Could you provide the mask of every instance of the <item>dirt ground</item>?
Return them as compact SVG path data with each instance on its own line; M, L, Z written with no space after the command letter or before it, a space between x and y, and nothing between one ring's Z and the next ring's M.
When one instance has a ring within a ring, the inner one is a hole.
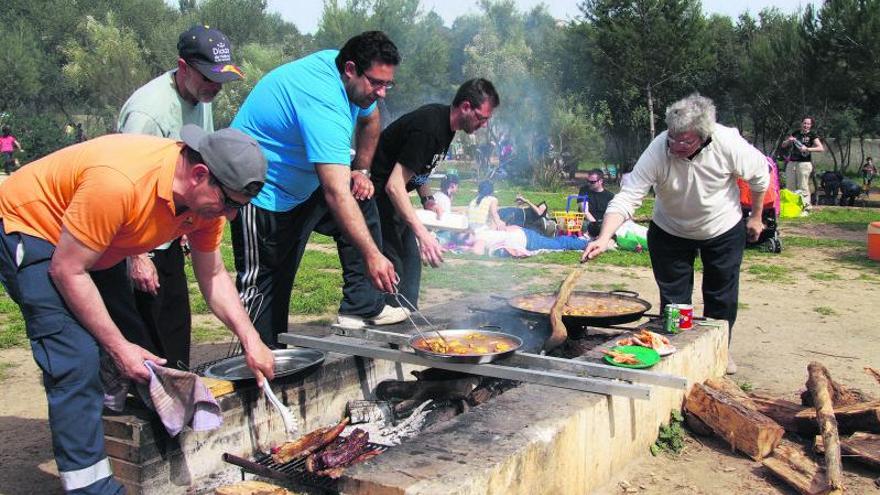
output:
M876 302L880 296L880 266L863 266L842 260L836 250L819 248L803 249L790 248L780 255L747 259L741 281L741 307L732 342L732 354L740 367L735 381L750 384L756 390L796 400L806 381L806 366L812 359L826 364L835 380L880 398L880 385L863 372L863 366L880 367ZM27 349L0 350L0 363L6 363L0 406L0 495L61 493L52 456L45 401L38 371ZM636 493L651 494L683 493L704 494L784 494L795 493L768 476L759 464L733 452L713 438L688 437L686 450L679 458L663 454L653 458L647 451L597 493L604 494ZM650 301L660 300L649 269L599 266L589 270L580 284L586 288L601 284L624 283ZM879 475L846 465L847 492L854 494L880 493L872 480ZM837 237L843 234L832 229L801 226L798 235ZM429 293L422 299L446 301L451 295L448 291ZM782 267L773 277L753 274L767 266ZM695 293L696 312L701 312L701 297ZM553 271L558 273L559 265L552 265Z

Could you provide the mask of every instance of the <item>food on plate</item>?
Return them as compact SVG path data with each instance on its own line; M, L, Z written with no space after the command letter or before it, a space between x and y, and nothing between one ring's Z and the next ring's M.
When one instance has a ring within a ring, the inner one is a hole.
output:
M331 427L323 427L307 434L297 440L285 443L273 450L272 457L277 464L284 464L293 460L307 456L327 445L334 441L341 433L349 422L349 418L345 417L338 425Z
M378 455L380 451L372 449L368 446L369 434L363 430L356 427L347 438L339 437L319 452L311 454L307 459L305 464L307 471L323 476L327 476L335 479L341 475L345 468Z
M423 351L447 355L480 355L501 353L515 348L515 343L509 339L495 335L486 334L477 332L472 332L462 336L428 337L424 339L417 339L412 345Z
M563 315L569 316L610 317L633 313L642 312L647 309L643 304L635 301L611 297L585 294L573 293L564 308ZM513 306L526 311L542 313L549 313L555 301L556 294L535 294L514 298L511 302Z
M671 345L670 341L665 337L661 335L643 328L639 330L639 332L630 337L622 339L617 341L617 345L636 345L653 349L659 352L668 349Z
M633 354L612 350L607 350L603 349L602 352L612 358L613 362L620 364L636 365L643 363Z

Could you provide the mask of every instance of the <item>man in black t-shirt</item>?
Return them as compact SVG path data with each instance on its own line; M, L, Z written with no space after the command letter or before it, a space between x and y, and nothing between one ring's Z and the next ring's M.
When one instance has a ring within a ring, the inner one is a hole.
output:
M417 308L422 262L436 267L443 262L441 245L418 219L409 198L410 191L417 190L424 208L438 212L439 208L433 200L428 183L429 176L440 160L445 156L456 131L461 130L470 134L485 126L500 101L494 86L488 80L477 78L465 82L458 90L451 105L428 104L397 119L382 132L372 163L371 172L380 219L384 254L393 264L401 279L397 290ZM388 300L389 304L396 304L395 300Z
M802 120L800 129L792 133L781 145L784 149L789 150L788 161L786 165L786 188L792 191L801 191L805 206L810 207L810 175L813 169L811 158L811 152L824 152L824 147L815 130L815 121L811 116L806 116Z
M598 169L592 169L587 174L587 182L580 189L578 195L587 197L586 203L587 209L585 212L585 222L588 225L586 230L590 237L597 237L600 231L605 212L609 203L615 194L604 189L604 175L602 171ZM579 207L583 212L583 203L581 203Z

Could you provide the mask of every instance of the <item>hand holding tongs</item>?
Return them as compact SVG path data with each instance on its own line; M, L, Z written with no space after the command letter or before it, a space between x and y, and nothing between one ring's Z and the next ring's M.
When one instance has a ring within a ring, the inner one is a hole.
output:
M412 315L416 315L421 318L430 329L436 333L446 347L448 347L449 343L436 326L431 323L424 314L420 311L401 293L399 291L396 282L393 286L394 290L391 294L395 299L400 307L408 310L407 317L412 324L416 331L425 343L427 343L427 338L421 330L419 326L414 319Z
M297 420L292 413L279 399L272 390L268 379L263 380L262 388L269 402L277 409L281 416L284 424L285 430L289 436L292 436L298 432Z

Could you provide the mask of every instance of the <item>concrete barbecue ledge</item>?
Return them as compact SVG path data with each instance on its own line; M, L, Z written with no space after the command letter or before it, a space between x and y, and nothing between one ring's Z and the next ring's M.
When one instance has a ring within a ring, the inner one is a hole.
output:
M680 408L685 393L681 390L653 386L650 401L631 400L528 384L524 384L447 422L437 424L418 436L372 460L347 470L341 483L344 494L578 494L590 492L654 442L660 424L667 421L670 410ZM221 428L212 432L183 431L176 439L169 439L157 417L150 412L130 407L124 415L105 416L105 439L115 476L125 484L131 494L161 495L210 493L214 486L238 480L240 471L220 458L226 452L248 458L285 440L282 420L252 384L219 399L225 420ZM278 395L301 419L302 433L338 421L349 400L365 399L381 380L409 378L410 367L390 362L330 354L323 365L304 376L277 380L272 385ZM678 350L650 370L686 377L689 385L724 373L727 356L727 329L722 327L697 327L672 338ZM327 327L292 328L296 333L327 334ZM602 354L593 350L581 359L598 360Z
M586 494L598 487L635 457L646 451L656 438L659 426L668 421L670 411L681 407L686 391L653 386L651 400L641 401L534 385L525 384L449 421L435 425L418 436L370 461L347 470L343 478L343 493L376 495L451 494ZM726 369L728 333L724 324L717 327L696 327L672 338L679 351L665 358L651 370L686 377L689 387L710 377L722 375ZM592 350L584 359L598 360L601 353Z

